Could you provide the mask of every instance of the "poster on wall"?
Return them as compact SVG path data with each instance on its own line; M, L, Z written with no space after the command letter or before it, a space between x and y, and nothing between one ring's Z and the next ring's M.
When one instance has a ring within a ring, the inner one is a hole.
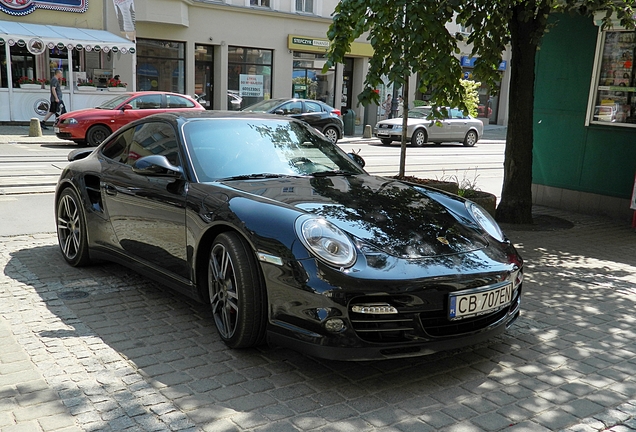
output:
M239 95L242 97L263 97L263 93L264 83L263 75L257 75L239 74Z
M135 16L134 0L113 0L113 2L118 21L119 27L122 34L125 38L134 42L136 39Z
M87 0L0 0L0 11L13 16L23 16L31 13L37 9L44 9L68 12L84 13L88 9Z

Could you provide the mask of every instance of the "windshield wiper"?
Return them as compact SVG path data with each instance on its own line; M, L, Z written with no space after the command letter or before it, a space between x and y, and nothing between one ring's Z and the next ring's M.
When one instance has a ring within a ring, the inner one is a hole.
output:
M358 173L349 172L351 171L337 170L331 170L327 171L320 171L311 173L312 176L316 177L337 176L348 176L355 175Z
M224 181L239 180L254 179L277 178L288 178L301 177L288 174L263 173L255 173L253 174L246 174L217 179L216 181Z

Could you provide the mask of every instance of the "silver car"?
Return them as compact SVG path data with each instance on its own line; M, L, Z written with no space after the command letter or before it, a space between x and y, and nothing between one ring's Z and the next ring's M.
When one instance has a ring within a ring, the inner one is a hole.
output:
M433 108L429 106L417 107L409 110L407 123L408 127L407 138L413 146L422 146L429 142L440 144L444 142L461 142L465 146L473 146L479 140L483 133L483 123L479 120L464 114L460 109L447 109L445 118L438 121L427 119ZM384 145L388 145L395 141L401 141L403 118L395 118L379 121L374 128L374 135L378 137Z

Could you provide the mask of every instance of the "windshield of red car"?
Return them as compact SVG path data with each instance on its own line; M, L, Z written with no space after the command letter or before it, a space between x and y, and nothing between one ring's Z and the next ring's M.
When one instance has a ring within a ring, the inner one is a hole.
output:
M202 182L207 182L235 177L266 173L284 176L288 175L317 176L332 173L336 175L365 173L340 149L304 123L279 120L229 118L227 119L205 119L189 121L183 128L185 140L197 178Z
M130 94L125 94L116 97L105 102L98 106L97 107L97 108L102 109L112 109L110 110L117 108L122 103L129 98L130 98Z

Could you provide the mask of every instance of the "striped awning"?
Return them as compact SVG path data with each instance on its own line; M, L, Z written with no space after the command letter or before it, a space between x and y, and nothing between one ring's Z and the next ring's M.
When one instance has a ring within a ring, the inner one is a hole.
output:
M33 54L41 54L45 49L64 48L91 51L96 51L130 53L135 53L135 43L124 38L104 30L85 29L59 26L22 23L11 21L0 21L0 46L7 44L11 46L17 45L28 49Z

